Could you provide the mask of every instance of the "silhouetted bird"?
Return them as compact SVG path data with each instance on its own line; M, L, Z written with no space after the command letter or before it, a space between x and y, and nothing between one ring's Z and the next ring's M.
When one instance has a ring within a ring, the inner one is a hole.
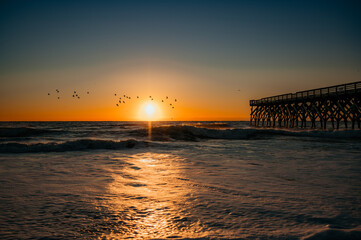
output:
M117 94L114 94L115 97Z
M73 92L76 93L76 91Z
M125 101L122 102L125 103Z
M57 98L60 99L60 97Z
M148 97L151 98L151 96Z
M72 97L75 97L75 95L72 95Z
M173 109L175 108L173 107L172 107Z
M139 98L139 96L136 97Z
M175 99L175 102L177 102L177 99Z
M161 101L164 102L164 100Z
M120 105L116 104L117 107Z
M166 96L166 99L168 99L168 96Z
M89 94L89 91L86 93Z
M155 99L152 98L151 100L153 101Z
M50 95L50 93L47 94Z

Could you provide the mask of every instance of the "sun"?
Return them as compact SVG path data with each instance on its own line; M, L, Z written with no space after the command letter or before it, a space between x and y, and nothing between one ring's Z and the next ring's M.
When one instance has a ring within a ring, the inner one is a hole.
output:
M161 117L161 110L157 103L148 101L141 105L141 106L139 110L139 118L140 120L151 121L159 120Z
M153 105L149 103L148 103L145 108L145 111L148 116L151 117L153 116L155 109Z

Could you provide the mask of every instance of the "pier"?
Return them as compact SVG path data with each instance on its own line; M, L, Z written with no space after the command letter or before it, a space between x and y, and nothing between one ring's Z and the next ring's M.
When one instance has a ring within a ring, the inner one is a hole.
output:
M361 81L345 84L315 89L280 95L254 100L250 100L251 111L250 116L250 124L254 126L273 127L280 127L291 128L298 127L305 128L307 127L316 128L316 123L319 122L318 127L326 129L328 122L331 122L333 128L339 129L341 123L343 122L345 129L351 126L352 130L356 128L360 129L361 119Z

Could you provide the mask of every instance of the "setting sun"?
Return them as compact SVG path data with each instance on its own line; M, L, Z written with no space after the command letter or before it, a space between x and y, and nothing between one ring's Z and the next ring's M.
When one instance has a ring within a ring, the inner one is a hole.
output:
M139 112L139 119L141 120L152 121L161 119L161 112L162 112L159 105L157 103L148 101L141 105Z
M154 114L154 106L150 104L148 104L145 109L147 115L150 117Z

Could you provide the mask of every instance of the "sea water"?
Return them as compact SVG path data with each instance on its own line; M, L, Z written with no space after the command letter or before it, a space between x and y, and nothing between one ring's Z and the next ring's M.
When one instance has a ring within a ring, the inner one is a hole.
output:
M0 130L0 239L7 239L170 239L198 238L211 239L346 239L361 239L361 130L331 130L251 128L247 122L18 122L1 122Z

